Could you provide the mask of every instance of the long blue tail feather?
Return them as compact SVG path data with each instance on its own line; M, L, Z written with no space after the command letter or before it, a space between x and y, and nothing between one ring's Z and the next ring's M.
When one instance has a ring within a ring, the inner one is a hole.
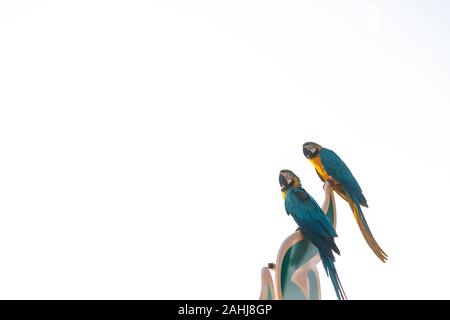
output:
M339 300L347 300L347 297L341 283L338 275L333 261L328 257L321 254L320 254L322 262L323 265L327 275L331 279L336 295Z

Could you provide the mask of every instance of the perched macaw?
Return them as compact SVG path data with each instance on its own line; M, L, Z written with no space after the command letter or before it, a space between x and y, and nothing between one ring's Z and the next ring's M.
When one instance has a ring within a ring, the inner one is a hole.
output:
M334 264L335 258L332 251L340 255L340 252L334 241L334 237L337 237L336 232L321 208L311 196L302 187L300 179L290 170L280 170L279 180L287 214L292 216L295 221L298 225L305 238L309 239L313 245L317 246L326 273L330 278L334 287L337 296L339 300L346 299L346 296L340 281Z
M387 259L387 255L378 244L372 234L362 211L361 206L368 207L367 202L357 181L349 169L336 153L331 150L324 148L313 142L307 142L303 144L303 152L306 158L308 158L315 168L320 178L324 182L329 180L334 190L345 200L349 203L357 223L366 241L377 257L384 263Z

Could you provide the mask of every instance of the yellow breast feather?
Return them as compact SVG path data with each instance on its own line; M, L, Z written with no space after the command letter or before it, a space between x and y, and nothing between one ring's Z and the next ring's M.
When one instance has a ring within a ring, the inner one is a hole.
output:
M316 157L309 159L319 174L325 181L331 178L327 173L323 166L319 155L316 156Z

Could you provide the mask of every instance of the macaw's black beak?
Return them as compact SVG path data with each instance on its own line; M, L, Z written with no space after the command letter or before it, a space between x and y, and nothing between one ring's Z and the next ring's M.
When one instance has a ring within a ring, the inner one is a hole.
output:
M285 175L280 174L279 177L279 182L281 187L281 191L283 191L284 192L288 186L290 182L283 176Z

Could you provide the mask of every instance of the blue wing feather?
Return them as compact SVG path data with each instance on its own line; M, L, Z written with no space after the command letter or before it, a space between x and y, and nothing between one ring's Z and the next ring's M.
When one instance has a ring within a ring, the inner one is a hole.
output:
M315 200L301 187L291 189L287 192L285 204L286 210L294 219L304 232L310 233L314 233L326 238L338 237L335 230L322 210Z
M321 148L319 154L323 167L328 175L332 176L338 183L335 187L336 192L344 198L349 203L357 223L365 239L369 246L381 261L385 262L387 258L386 254L377 243L368 225L360 206L364 206L367 207L367 202L358 183L351 172L343 161L339 157L337 154L330 150L325 148Z
M328 175L332 176L333 178L343 186L346 192L350 193L357 198L358 202L362 205L367 206L367 202L362 192L362 190L359 184L347 166L340 158L336 153L331 150L325 148L321 148L319 154L322 164Z
M334 287L338 299L347 299L334 264L335 258L332 251L341 254L334 241L334 237L337 237L336 231L316 201L301 187L295 187L287 191L285 201L285 206L287 213L293 217L295 221L300 227L303 234L307 238L317 247L326 273L330 278Z

